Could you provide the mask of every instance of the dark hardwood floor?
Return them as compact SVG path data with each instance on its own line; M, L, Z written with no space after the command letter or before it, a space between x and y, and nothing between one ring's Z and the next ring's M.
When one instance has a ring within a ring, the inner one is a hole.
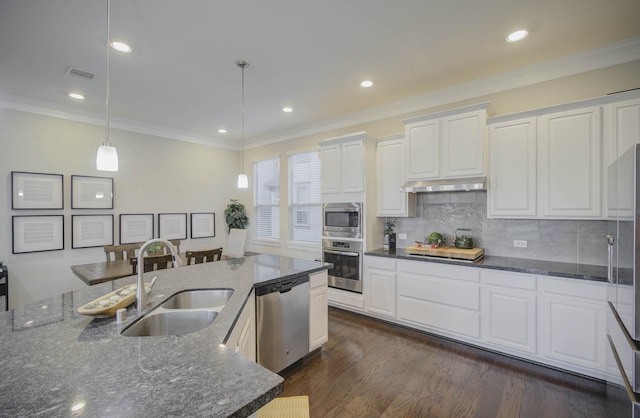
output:
M601 382L572 375L407 329L334 308L329 308L329 340L320 351L309 356L299 365L283 373L285 380L284 391L280 396L309 395L311 417L512 417L530 418L553 417L607 417L605 401L606 385Z

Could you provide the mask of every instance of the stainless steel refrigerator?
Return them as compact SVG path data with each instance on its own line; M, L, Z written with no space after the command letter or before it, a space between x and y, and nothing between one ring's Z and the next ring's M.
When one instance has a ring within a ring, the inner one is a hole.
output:
M619 383L626 390L626 396L618 397L612 395L609 403L613 416L628 417L640 417L640 257L638 253L640 249L640 144L636 144L619 157L608 169L608 233L607 237L609 262L608 278L609 282L608 297L610 310L608 317L608 339L618 367L610 368L611 373L608 380Z

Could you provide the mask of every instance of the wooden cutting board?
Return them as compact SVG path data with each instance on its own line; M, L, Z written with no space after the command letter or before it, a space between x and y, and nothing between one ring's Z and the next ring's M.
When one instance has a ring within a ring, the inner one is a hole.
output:
M484 250L480 248L463 249L449 246L441 246L436 248L432 248L426 244L421 247L415 245L410 247L405 248L406 253L441 257L468 260L475 260L484 255Z

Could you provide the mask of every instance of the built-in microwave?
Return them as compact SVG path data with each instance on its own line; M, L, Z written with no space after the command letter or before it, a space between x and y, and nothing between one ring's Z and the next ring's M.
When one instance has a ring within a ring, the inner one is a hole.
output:
M362 203L325 203L323 206L323 236L328 237L337 237L362 238Z

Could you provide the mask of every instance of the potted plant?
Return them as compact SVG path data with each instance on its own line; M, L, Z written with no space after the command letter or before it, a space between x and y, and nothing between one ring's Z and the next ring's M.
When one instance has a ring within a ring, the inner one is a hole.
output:
M383 250L387 250L394 251L396 250L396 232L395 234L396 218L389 220L388 218L385 224L383 246Z
M146 253L150 256L159 255L163 255L164 253L164 244L157 242L149 245L146 249Z
M245 206L236 199L231 199L231 203L227 207L224 212L227 225L228 233L232 228L239 229L246 229L248 224L248 218L246 214Z

